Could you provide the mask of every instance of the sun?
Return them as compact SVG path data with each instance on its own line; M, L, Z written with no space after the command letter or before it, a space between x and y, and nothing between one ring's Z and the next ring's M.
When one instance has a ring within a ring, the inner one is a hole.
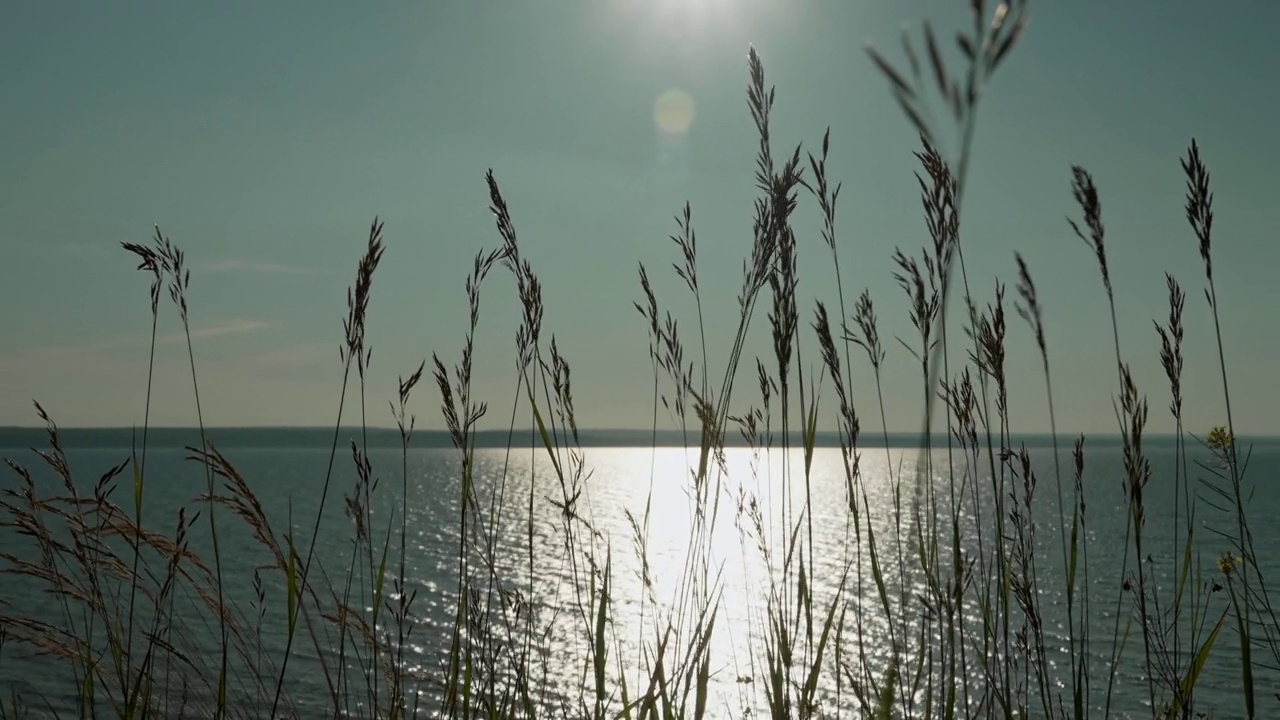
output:
M598 29L607 28L634 42L641 54L668 53L679 48L686 50L718 44L741 29L751 10L749 0L601 0L593 7Z
M720 32L742 19L745 9L741 0L651 0L646 4L655 28L664 28L669 33L684 37L699 43L713 42Z

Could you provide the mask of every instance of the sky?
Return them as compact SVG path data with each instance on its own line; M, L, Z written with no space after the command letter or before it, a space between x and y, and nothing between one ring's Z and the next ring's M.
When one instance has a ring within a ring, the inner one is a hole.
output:
M121 2L12 3L0 23L0 323L0 425L36 425L35 398L64 426L128 426L143 421L150 325L146 278L118 244L149 241L155 224L188 255L193 342L205 422L218 426L325 425L336 421L345 299L373 217L385 221L386 254L374 280L367 338L374 351L367 386L369 423L388 426L397 380L435 352L450 367L459 360L466 320L464 278L477 251L498 245L483 177L492 168L512 211L522 249L544 285L545 324L571 365L580 425L640 429L652 423L654 401L636 265L648 266L662 306L678 316L688 342L697 328L692 299L672 270L674 215L689 201L698 237L710 362L718 382L733 331L742 260L750 253L755 135L746 103L748 47L762 53L768 83L776 86L775 153L818 148L824 128L831 127L830 177L843 183L836 229L847 301L867 287L876 303L890 358L884 379L889 429L920 427L919 366L893 338L911 338L904 296L893 280L892 250L916 252L929 242L913 175L918 141L864 50L870 43L901 64L900 30L930 18L944 40L970 25L964 0L547 0L540 2ZM1215 263L1235 423L1239 434L1280 434L1276 305L1280 218L1274 208L1280 112L1274 69L1280 66L1280 5L1269 0L1209 3L1192 0L1039 0L1026 34L982 95L964 201L962 239L975 293L987 303L998 277L1008 282L1010 415L1016 428L1033 433L1048 428L1043 379L1031 334L1012 312L1015 250L1027 257L1044 306L1060 430L1113 432L1116 376L1105 300L1093 254L1070 232L1072 164L1092 171L1102 199L1123 351L1151 405L1152 431L1172 429L1153 320L1167 314L1164 273L1173 273L1187 290L1186 411L1193 432L1225 422L1221 381L1196 241L1185 220L1179 158L1196 137L1215 190ZM477 395L491 407L488 426L510 423L519 308L510 274L495 270L484 287L475 363ZM171 305L163 305L150 420L157 425L193 425L195 410L182 330ZM811 199L802 196L798 220L804 370L818 369L810 324L816 299L838 308L835 279ZM757 402L753 356L768 358L767 320L760 310L734 405ZM871 371L857 362L853 397L867 428L879 428ZM435 384L426 381L410 402L420 427L442 427Z

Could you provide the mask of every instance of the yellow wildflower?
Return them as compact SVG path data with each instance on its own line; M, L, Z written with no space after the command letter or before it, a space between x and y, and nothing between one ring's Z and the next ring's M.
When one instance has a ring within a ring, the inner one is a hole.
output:
M1223 555L1218 558L1217 562L1220 572L1225 576L1232 576L1243 563L1243 559L1225 552Z
M1234 437L1222 426L1214 426L1206 437L1206 443L1211 450L1220 451L1224 451L1230 449L1234 443Z

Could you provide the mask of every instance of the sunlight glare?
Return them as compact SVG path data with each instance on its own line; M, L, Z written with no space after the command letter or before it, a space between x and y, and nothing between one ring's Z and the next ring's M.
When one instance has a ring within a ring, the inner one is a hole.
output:
M744 32L761 10L761 3L744 0L604 0L594 5L594 20L598 29L615 35L632 49L634 62L646 66L654 63L673 62L692 63L695 68L717 53L732 51L736 55L744 39ZM772 5L775 0L767 0L766 5Z

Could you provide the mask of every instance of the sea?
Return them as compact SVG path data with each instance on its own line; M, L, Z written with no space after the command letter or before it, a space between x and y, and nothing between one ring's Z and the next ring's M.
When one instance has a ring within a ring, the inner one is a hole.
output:
M592 591L590 562L610 570L609 678L625 675L632 699L646 681L638 668L655 648L656 623L682 594L700 492L715 525L694 547L705 548L702 577L718 608L710 650L707 717L739 718L766 715L763 628L768 587L779 581L787 508L812 507L799 536L814 548L806 566L806 587L822 613L843 576L848 603L862 602L864 620L856 631L848 609L839 651L855 658L857 643L882 651L889 645L866 563L849 521L844 457L825 435L807 463L804 452L728 447L704 489L694 483L699 454L664 434L655 445L646 433L587 434L580 450L581 474L565 491L543 443L527 434L488 433L481 437L473 470L475 502L489 522L471 521L470 537L485 546L502 584L546 630L540 643L546 669L536 686L574 717L579 699L596 700L583 669L589 651L580 604ZM388 547L379 631L397 633L389 618L399 597L412 595L410 632L402 647L420 717L435 716L454 622L461 532L463 457L441 433L417 433L404 450L395 430L209 429L207 438L252 492L279 548L296 547L298 573L314 539L312 583L328 606L340 595L368 618L378 590L366 579ZM1133 587L1137 570L1129 534L1123 449L1116 437L1085 437L1082 481L1085 523L1078 575L1089 596L1089 704L1092 717L1152 717ZM1178 567L1190 560L1201 622L1210 630L1230 607L1230 583L1218 560L1240 554L1230 544L1238 524L1213 453L1189 435L1182 453L1172 437L1147 438L1143 450L1152 470L1144 491L1144 576L1167 612ZM0 703L25 708L29 717L74 717L83 681L74 671L75 659L21 640L33 628L84 627L85 615L74 597L65 603L38 571L49 562L7 508L0 521L0 615L12 620L0 629ZM257 678L235 673L228 689L237 717L267 717L288 635L287 577L252 525L226 505L215 506L225 602L245 640L236 645L232 665L259 668ZM1070 504L1075 480L1071 436L1011 438L1015 451L1025 447L1036 478L1029 512L1052 689L1071 706L1063 555L1058 487ZM186 508L188 548L213 572L206 466L191 458L201 439L193 429L150 432L141 487L144 530L174 538L181 508ZM994 491L985 449L980 467L958 488L948 481L946 439L936 438L927 472L918 438L897 436L859 446L859 469L871 523L881 544L892 543L901 526L894 510L895 486L906 504L928 481L944 506L954 491L990 498ZM173 588L172 654L165 659L164 716L207 717L219 667L220 629L208 598L180 581ZM75 492L85 499L99 491L132 518L139 430L68 430L61 437ZM1240 438L1247 517L1258 565L1254 585L1271 582L1280 606L1280 440ZM294 635L278 714L306 717L333 715L334 623L314 618L318 630ZM24 467L38 499L69 493L49 463L35 452L52 450L43 429L0 429L0 491L9 507L23 507ZM1245 717L1240 640L1234 615L1227 614L1197 683L1196 708L1212 717ZM1251 647L1258 717L1280 717L1280 676L1269 644ZM818 693L829 717L857 717L855 697L826 673ZM367 646L351 642L347 698L368 697ZM1175 529L1185 527L1186 509L1176 501L1184 487L1196 498L1195 553L1184 557ZM566 494L578 494L570 508L578 541L594 549L591 562L565 548ZM371 500L360 530L346 499L364 497L357 457L366 458ZM962 545L976 558L979 520L964 510ZM99 622L94 663L111 666L113 653ZM1010 459L1006 491L1025 492L1017 456ZM135 609L135 643L142 647L153 616ZM1255 636L1277 633L1272 617L1254 615ZM1128 633L1110 684L1114 638ZM341 714L371 715L356 699L346 699ZM577 462L565 451L557 456L561 472L572 475ZM116 607L129 607L125 590L106 589ZM143 568L162 580L166 566L153 557ZM1182 641L1182 667L1199 649ZM623 702L616 692L605 701L616 712ZM354 553L357 531L370 539ZM118 475L103 482L104 472L123 465ZM401 520L406 552L400 569ZM951 467L966 467L953 450Z

